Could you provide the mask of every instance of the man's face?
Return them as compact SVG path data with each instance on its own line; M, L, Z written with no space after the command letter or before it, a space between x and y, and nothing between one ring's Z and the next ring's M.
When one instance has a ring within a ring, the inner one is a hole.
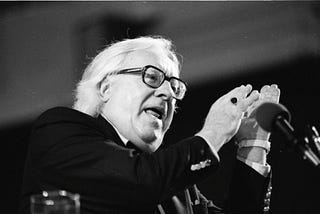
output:
M160 145L166 132L171 124L174 112L175 103L175 99L173 99L173 92L168 81L165 81L160 87L155 89L148 86L143 82L141 73L137 74L123 74L117 75L115 79L105 93L107 93L108 98L105 104L102 108L102 112L108 119L118 130L122 135L133 143L142 150L148 152L154 152ZM154 53L147 51L138 51L129 54L122 65L122 69L142 67L148 65L153 65L163 70L159 59ZM164 71L167 76L173 76L178 77L178 70L168 71Z

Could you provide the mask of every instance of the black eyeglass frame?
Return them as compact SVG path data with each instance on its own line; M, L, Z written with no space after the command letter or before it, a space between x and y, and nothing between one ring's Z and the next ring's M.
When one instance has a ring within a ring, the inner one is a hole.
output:
M187 83L182 80L176 77L169 77L160 69L152 65L145 65L147 66L136 68L131 68L123 69L115 73L118 74L127 74L138 73L142 73L142 81L148 86L152 88L159 88L164 82L166 80L171 83L171 80L174 79L183 84L184 84L185 88L185 91L182 97L180 98L176 97L176 95L173 97L178 100L182 100L184 98L187 87ZM162 73L164 77L161 83L157 87L151 85L146 82L145 81L145 77L144 79L145 73L148 68L152 68Z

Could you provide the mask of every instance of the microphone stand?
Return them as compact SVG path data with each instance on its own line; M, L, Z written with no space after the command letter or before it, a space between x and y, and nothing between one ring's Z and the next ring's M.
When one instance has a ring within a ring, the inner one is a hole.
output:
M280 117L279 115L275 121L275 122L278 128L281 129L281 132L289 142L293 144L302 154L303 159L308 161L312 163L315 167L320 168L320 138L318 133L314 126L308 132L308 136L303 138L303 140L298 140L298 138L292 133L295 133L293 128L290 124L285 118L280 115ZM311 144L317 152L317 153L314 152L310 146Z
M312 150L309 145L305 142L301 145L299 143L299 147L303 155L303 159L308 160L310 162L316 167L320 168L320 159Z
M320 168L320 138L318 132L314 126L310 127L308 127L307 132L307 136L304 137L304 146L305 146L307 151L309 151L308 154L308 158L313 164L314 165Z

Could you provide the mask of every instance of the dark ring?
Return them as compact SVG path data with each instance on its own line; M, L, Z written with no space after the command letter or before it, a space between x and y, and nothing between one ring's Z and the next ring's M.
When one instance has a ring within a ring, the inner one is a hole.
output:
M230 101L232 101L230 102L236 105L237 103L237 98L236 97L232 97Z

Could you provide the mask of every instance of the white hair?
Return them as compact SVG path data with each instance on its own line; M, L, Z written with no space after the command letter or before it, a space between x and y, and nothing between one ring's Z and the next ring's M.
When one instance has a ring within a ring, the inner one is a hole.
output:
M153 52L159 56L161 63L164 67L165 70L171 70L173 69L180 72L180 63L174 50L173 44L169 40L159 36L154 36L152 37L141 37L134 39L128 39L111 44L99 53L86 68L81 79L77 85L75 92L75 101L73 107L74 109L95 117L100 113L100 107L102 102L99 96L99 90L100 84L104 81L110 82L110 77L122 69L122 63L129 53L141 50L147 50Z

